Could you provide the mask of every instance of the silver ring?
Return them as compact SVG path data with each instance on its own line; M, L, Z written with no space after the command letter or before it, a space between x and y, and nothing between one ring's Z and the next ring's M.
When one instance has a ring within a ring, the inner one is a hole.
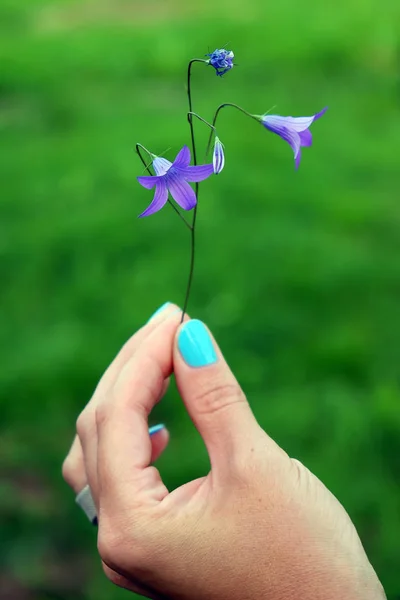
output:
M80 507L84 512L92 524L97 526L98 522L97 517L97 513L96 508L89 485L86 485L79 493L76 497L75 501Z

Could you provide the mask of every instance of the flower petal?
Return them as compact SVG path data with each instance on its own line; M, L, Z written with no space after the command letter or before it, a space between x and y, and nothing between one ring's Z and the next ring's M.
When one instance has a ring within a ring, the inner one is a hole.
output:
M289 143L293 150L295 158L297 158L300 151L300 149L301 143L299 134L295 131L293 131L287 128L283 128L283 130L281 134L280 134L283 140L284 139Z
M264 118L262 123L266 128L275 133L290 144L294 152L295 159L297 158L300 150L301 142L299 133L294 130L289 128L282 125L281 121L275 121L277 120L267 122Z
M274 124L284 126L293 129L294 131L301 132L309 128L310 126L315 120L320 118L326 112L328 107L326 107L315 115L307 117L295 117L289 116L285 117L277 115L264 115L262 119L262 123L270 123L273 127Z
M314 116L314 121L318 119L323 116L328 109L328 107L326 106Z
M286 122L286 126L292 129L297 132L301 132L309 128L311 124L312 124L314 120L314 116L308 117L291 117L289 116L284 118Z
M300 140L301 142L301 146L311 146L312 144L312 135L309 129L307 129L299 133Z
M185 210L191 210L196 205L197 201L196 196L194 191L188 183L184 179L180 173L181 172L174 172L169 174L167 182L168 188L171 195L176 202Z
M182 168L186 168L190 163L191 158L191 154L189 149L187 145L185 145L180 151L177 155L173 164L174 167Z
M167 201L168 197L168 192L165 180L161 178L157 178L158 180L156 187L155 194L152 202L144 212L139 215L139 217L144 217L153 214L158 211L164 206Z
M189 166L184 169L180 169L179 172L184 179L189 182L199 182L204 180L214 173L214 169L212 164L205 165Z
M268 128L272 130L276 128L280 128L284 127L292 129L294 131L299 132L304 130L308 128L314 120L314 116L310 117L285 117L277 115L264 115L262 121L262 123Z
M326 107L314 115L310 117L286 117L288 124L292 127L298 132L304 131L306 129L316 120L323 116L329 107Z
M145 188L148 189L152 189L156 184L159 178L156 176L141 176L137 177L138 182Z
M160 157L157 156L153 161L153 167L155 171L158 176L162 176L166 174L167 171L171 168L172 164L171 162L164 158Z
M299 149L299 150L296 157L295 158L295 168L298 169L300 163L301 157L301 149Z

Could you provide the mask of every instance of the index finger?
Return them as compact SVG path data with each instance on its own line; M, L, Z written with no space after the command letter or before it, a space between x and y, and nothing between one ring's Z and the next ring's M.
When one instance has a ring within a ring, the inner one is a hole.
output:
M181 312L176 312L164 320L144 341L141 346L123 368L105 400L97 407L96 414L97 436L98 440L97 467L100 516L104 513L118 513L119 508L126 510L127 502L133 504L152 503L161 501L168 493L156 468L151 466L151 443L148 431L148 416L158 399L166 377L171 374L173 362L173 349L176 330L179 325Z

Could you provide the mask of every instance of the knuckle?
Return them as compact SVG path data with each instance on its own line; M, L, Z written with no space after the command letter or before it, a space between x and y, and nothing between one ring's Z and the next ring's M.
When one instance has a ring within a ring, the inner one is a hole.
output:
M300 488L303 487L307 489L311 486L311 473L308 468L304 466L305 465L298 460L292 457L291 463L293 470L294 479L296 486Z
M240 387L237 383L226 383L216 382L206 389L199 391L195 400L199 412L206 414L214 414L228 407L238 403L245 403L247 402L244 394Z
M89 415L87 409L85 408L79 415L76 422L76 430L79 438L82 439L87 431L89 424Z
M62 476L65 481L71 488L74 482L74 478L77 467L77 461L72 457L69 454L65 459L62 465Z
M109 412L105 403L100 403L96 406L94 416L95 423L97 427L102 426L108 417Z
M99 554L102 560L110 569L114 570L119 568L124 556L124 541L123 537L119 532L110 529L105 532L100 527L97 545Z
M141 388L152 398L158 398L161 390L164 384L165 376L161 366L156 358L150 353L141 355L140 362L140 369L126 369L115 381L112 392L114 396L118 401L118 406L121 407L131 402L137 386ZM138 394L136 401L141 397ZM151 377L148 376L151 372Z
M103 563L112 570L118 572L123 572L128 571L134 573L139 571L147 566L151 557L149 553L149 549L157 545L148 541L148 536L144 534L143 527L132 527L132 525L128 525L124 517L119 520L113 517L111 518L103 512L100 517L97 544L98 552Z

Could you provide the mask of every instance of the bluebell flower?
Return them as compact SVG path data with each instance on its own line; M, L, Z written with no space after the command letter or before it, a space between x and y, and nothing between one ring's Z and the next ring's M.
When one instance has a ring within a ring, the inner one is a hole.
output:
M225 160L223 145L217 135L215 139L213 155L213 169L215 174L219 174L222 170L224 168Z
M207 63L215 68L217 76L222 76L228 71L233 68L234 64L233 61L234 55L233 51L229 51L225 49L217 49L213 52L205 55L210 57Z
M273 132L289 143L294 152L295 164L297 169L301 159L301 147L312 146L312 135L309 128L313 122L325 114L327 107L325 108L311 117L286 117L275 115L255 115L261 122L264 127Z
M138 182L147 189L156 188L153 200L146 210L138 216L143 217L153 214L161 209L166 203L168 199L168 193L170 193L175 202L185 210L191 210L197 204L196 194L188 182L199 182L204 180L214 173L212 164L193 166L189 166L191 158L190 149L186 145L180 150L173 163L164 158L153 155L153 166L156 176L141 176L137 177Z

